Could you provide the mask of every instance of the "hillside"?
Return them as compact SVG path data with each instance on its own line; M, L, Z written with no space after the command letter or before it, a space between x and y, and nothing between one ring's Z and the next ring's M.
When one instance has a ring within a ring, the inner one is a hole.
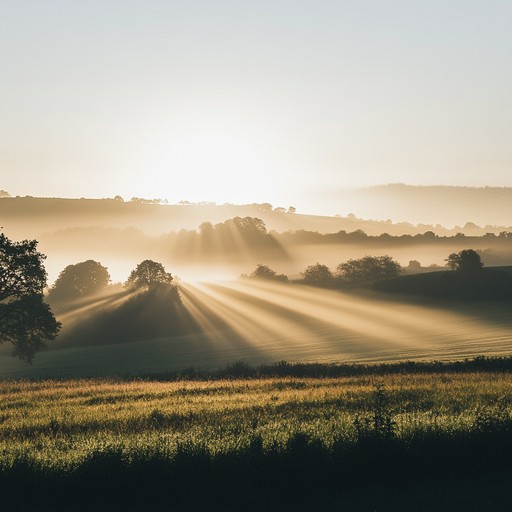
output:
M464 226L468 221L481 226L508 225L512 224L512 187L472 187L450 186L414 186L402 184L388 184L356 189L332 191L329 195L330 202L347 212L351 211L360 216L382 219L391 219L395 222L402 221L439 224L447 227Z
M384 232L387 227L384 223L368 222L363 224L357 219L307 215L289 213L284 209L275 209L269 204L251 204L245 205L185 204L171 205L154 203L143 201L126 201L111 199L70 199L54 198L15 197L0 199L0 217L3 226L13 237L34 237L44 233L71 228L96 226L111 228L137 228L152 236L172 231L197 229L202 222L218 223L237 216L244 217L248 216L261 218L270 230L282 231L302 229L324 232L334 232L344 229L354 230L364 228L376 233ZM409 229L414 230L412 225Z
M465 275L459 272L449 271L441 271L402 276L395 278L373 283L372 288L382 292L436 299L454 299L465 302L472 300L487 301L500 301L512 299L512 266L496 267L484 268L482 272L474 275Z
M237 216L244 217L257 217L264 221L268 230L281 232L298 230L317 231L321 233L333 233L343 230L350 232L361 229L371 236L386 233L393 235L416 234L431 230L440 235L448 235L462 232L468 235L482 235L489 231L497 234L501 231L512 229L504 225L484 226L480 227L470 223L463 224L452 229L447 229L440 225L426 224L415 225L405 222L395 223L385 220L369 220L350 215L345 217L309 215L290 211L283 208L273 208L269 203L238 205L226 204L222 205L210 204L163 204L145 200L124 201L120 199L87 199L41 198L29 197L0 197L0 212L1 226L14 238L32 238L56 231L73 228L96 227L125 229L135 228L154 236L183 229L196 230L202 222L208 221L215 224ZM387 220L388 216L384 211L380 218Z

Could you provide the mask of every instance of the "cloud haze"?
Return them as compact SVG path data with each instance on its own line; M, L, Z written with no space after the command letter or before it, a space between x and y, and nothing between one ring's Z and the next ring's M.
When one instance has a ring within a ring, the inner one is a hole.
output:
M327 1L317 5L310 2L167 2L113 1L71 2L43 1L4 3L0 9L0 31L2 78L0 82L0 167L3 187L13 194L70 197L136 196L226 202L269 201L280 204L304 204L314 211L322 202L310 200L311 191L392 182L417 184L510 185L512 156L508 136L512 115L509 93L512 87L509 59L512 48L511 5L505 2L429 2Z

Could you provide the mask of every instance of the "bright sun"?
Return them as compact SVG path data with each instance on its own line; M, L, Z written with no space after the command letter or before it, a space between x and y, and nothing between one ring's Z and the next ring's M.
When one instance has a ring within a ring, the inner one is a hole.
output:
M279 187L284 185L276 182L279 175L280 160L279 151L274 143L272 134L258 125L227 117L209 117L205 115L197 115L165 127L159 126L142 150L148 174L154 180L153 187L163 197L174 200L209 201L220 203L229 202L237 203L267 201L269 196L269 187ZM170 190L171 196L165 194L162 190Z

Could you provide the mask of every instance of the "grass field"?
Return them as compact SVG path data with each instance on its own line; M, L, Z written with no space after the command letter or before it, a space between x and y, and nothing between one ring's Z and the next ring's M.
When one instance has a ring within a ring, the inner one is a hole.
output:
M0 505L4 503L2 510L39 510L68 508L82 510L144 510L144 500L154 500L151 510L212 510L218 509L277 510L298 510L307 503L336 511L344 503L351 510L403 510L396 504L405 499L403 511L421 494L426 497L416 510L432 510L421 506L432 503L432 488L439 490L453 480L442 496L448 500L470 495L483 484L496 511L509 499L508 486L499 479L511 474L512 436L512 374L492 372L449 373L445 372L326 378L267 378L164 382L148 381L88 380L3 381L0 385ZM356 499L356 491L370 487L373 498ZM402 489L394 501L397 508L386 508L392 501L389 489ZM407 482L407 488L420 487L408 498L402 483ZM32 485L37 494L23 492ZM237 500L249 500L242 507Z
M138 341L116 343L107 336L93 335L86 344L77 346L66 332L74 332L66 316L58 317L63 323L63 332L35 357L31 366L11 356L12 346L0 345L0 378L71 378L158 373L192 366L196 368L217 368L240 359L254 365L282 360L309 362L376 362L414 360L456 360L474 357L481 354L507 356L511 354L512 324L509 302L419 302L399 300L377 294L356 294L296 285L261 283L253 279L230 282L188 285L181 293L184 307L195 314L203 330L187 335L142 336ZM93 321L79 309L72 314L81 320L76 334L88 328Z

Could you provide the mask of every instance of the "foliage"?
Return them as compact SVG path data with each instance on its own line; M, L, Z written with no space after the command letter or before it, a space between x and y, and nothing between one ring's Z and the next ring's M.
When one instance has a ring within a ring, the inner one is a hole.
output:
M345 263L341 263L337 268L336 274L339 279L350 282L357 282L374 281L382 279L397 277L401 271L401 267L399 263L387 255L382 256L368 256L358 259L350 259Z
M143 380L5 381L0 383L0 481L3 505L9 498L16 500L9 510L42 510L43 504L59 505L65 491L73 499L94 500L93 493L102 506L83 510L206 510L239 510L242 502L244 510L314 510L322 493L337 491L341 497L355 487L356 502L375 485L409 486L427 478L427 486L432 486L432 478L444 479L452 474L495 476L506 468L508 489L512 441L510 425L510 405L502 399L497 407L495 402L510 390L512 374L465 373L425 374L403 373L381 377L378 384L366 376L330 379L269 378L235 380L159 382ZM150 505L156 494L163 500L158 508ZM281 498L288 507L271 507ZM19 493L25 488L38 489L33 493ZM221 499L228 500L234 508L223 506ZM76 502L70 509L82 510ZM323 510L340 510L332 507L319 507ZM399 509L420 510L416 507Z
M250 277L254 278L270 280L282 282L288 282L288 277L283 274L278 274L268 266L262 264L258 264L256 269L251 273Z
M267 230L265 224L262 220L258 218L248 217L240 218L242 217L235 217L223 223L228 226L232 225L243 234L252 235L256 234L259 235L267 235Z
M402 373L380 376L377 384L366 376L330 378L260 378L165 382L142 380L125 381L119 380L5 381L0 383L0 448L4 465L22 453L48 467L79 465L91 453L103 446L118 446L126 453L162 450L171 458L179 445L204 445L210 453L225 453L250 444L255 437L261 437L264 449L271 449L274 444L283 448L293 436L301 432L329 447L341 439L347 446L359 442L355 418L370 418L372 430L404 440L410 440L431 430L451 436L477 430L492 430L491 422L484 419L483 411L490 411L500 425L510 417L510 404L503 400L496 406L498 399L507 393L512 383L512 373L495 374L478 371L473 373L417 374Z
M389 400L382 383L376 383L374 387L373 401L371 414L363 416L357 415L354 420L354 426L356 430L359 441L376 441L386 439L392 439L396 434L396 423L393 419L393 416L389 406Z
M308 266L305 271L301 274L303 283L314 286L325 287L332 287L337 283L349 282L354 283L377 281L383 279L397 277L401 271L401 266L388 255L375 257L373 256L366 256L360 259L351 259L346 262L338 265L335 275L326 265L318 263Z
M483 267L480 255L473 249L467 249L459 252L450 254L446 260L448 265L452 270L456 270L465 274L479 274Z
M6 237L4 233L0 233L0 302L21 298L28 295L33 295L42 294L46 284L47 275L43 263L46 257L37 251L37 240L24 240L20 242L13 242Z
M260 237L268 234L265 224L261 219L250 217L240 217L238 216L214 225L209 222L203 222L199 227L200 234L205 235L216 233L215 234L220 237L235 233L240 234L243 238Z
M11 342L14 346L14 355L29 362L33 359L35 352L45 345L45 340L51 340L55 338L60 328L60 323L56 321L48 305L43 302L43 291L46 285L47 275L43 264L45 256L37 251L37 240L24 240L20 242L13 242L0 232L0 342Z
M421 264L419 261L415 260L410 260L406 270L411 273L416 273L421 272L422 268Z
M147 259L138 264L136 268L131 272L129 277L125 284L126 287L133 288L152 287L156 285L170 285L173 280L172 274L166 272L164 266L160 263Z
M52 340L56 337L61 325L55 318L48 304L44 303L42 295L33 294L21 297L6 304L0 304L0 342L10 342L14 347L13 355L30 363L34 357L36 352L45 346L45 340Z
M49 300L71 300L96 294L100 292L106 288L110 281L110 276L106 267L93 260L88 260L83 262L72 265L68 265L60 274L50 291L49 296Z
M210 369L200 368L189 368L158 373L139 374L143 378L161 381L198 380L221 380L235 377L240 378L278 378L291 377L301 379L306 378L310 379L364 376L370 377L400 374L406 374L410 376L417 374L433 374L438 375L454 373L500 373L512 371L512 357L494 357L478 356L474 358L455 361L404 361L392 363L329 363L291 362L283 360L272 364L253 366L244 361L236 361L223 368Z
M490 404L478 407L477 410L474 422L474 428L478 431L484 433L505 432L512 432L512 419L508 405L502 396L497 404Z
M267 258L287 258L287 251L277 240L273 233L269 233L263 221L255 217L241 217L237 216L216 224L209 222L204 222L199 225L199 232L182 230L178 235L169 234L166 238L165 244L173 244L173 256L189 260L195 258L221 261L225 263L231 260L239 260L249 253L255 256Z
M314 286L325 287L331 287L334 281L334 277L330 269L325 265L318 263L308 266L305 271L301 273L303 283Z

